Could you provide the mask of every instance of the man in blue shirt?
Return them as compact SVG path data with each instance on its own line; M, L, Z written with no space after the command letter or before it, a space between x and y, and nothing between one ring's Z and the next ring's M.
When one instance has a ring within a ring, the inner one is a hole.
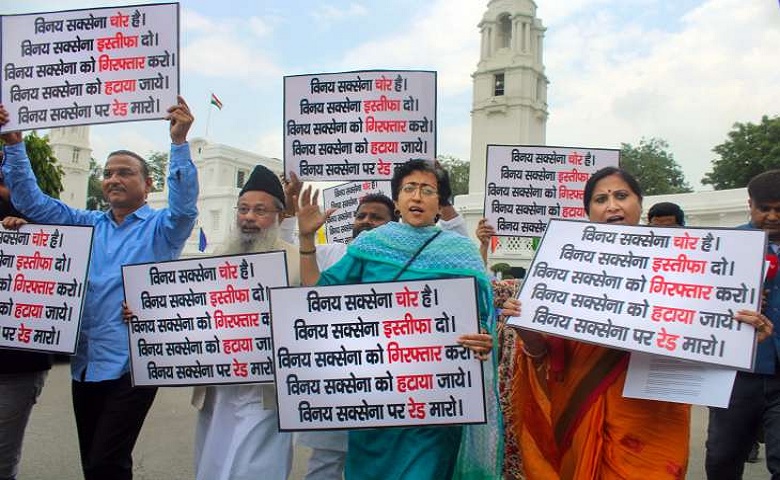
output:
M757 345L754 372L737 372L728 408L710 408L705 466L708 480L732 480L742 478L744 465L760 426L764 427L767 466L773 480L780 480L780 336L774 335ZM776 265L780 241L780 170L770 170L754 177L748 184L750 223L737 228L760 229L767 233L768 243L766 254L767 261ZM775 329L780 328L780 277L776 275L765 278L762 312L773 324Z
M152 183L146 161L134 152L119 150L108 155L103 174L102 189L110 208L107 212L74 209L41 193L29 163L20 132L3 132L2 139L6 142L3 174L12 193L12 202L31 222L52 224L93 225L94 231L88 281L76 354L71 358L73 403L78 433L82 466L86 480L132 480L132 451L146 415L154 400L156 388L133 388L129 372L128 330L121 317L123 296L121 265L177 259L197 219L198 174L185 137L194 119L183 98L179 97L178 103L168 109L166 119L170 121L171 152L168 179L168 208L153 211L145 202ZM0 124L7 124L8 112L0 105Z

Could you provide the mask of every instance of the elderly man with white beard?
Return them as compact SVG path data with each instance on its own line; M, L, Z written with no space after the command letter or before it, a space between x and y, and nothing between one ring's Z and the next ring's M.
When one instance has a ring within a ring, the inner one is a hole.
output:
M291 470L293 447L291 434L279 432L274 385L255 385L196 386L193 392L193 405L199 409L195 443L195 467L197 480L242 480L247 479L286 480ZM280 181L274 173L262 165L257 165L237 198L235 229L221 254L243 254L282 250L286 251L287 269L289 286L300 285L298 248L279 239L280 218L285 206L285 195Z

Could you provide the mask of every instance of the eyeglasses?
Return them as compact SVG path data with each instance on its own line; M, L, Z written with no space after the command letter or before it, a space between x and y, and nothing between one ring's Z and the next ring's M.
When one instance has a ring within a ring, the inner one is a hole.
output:
M280 210L268 210L262 207L257 206L253 207L243 205L236 207L237 212L241 215L246 215L252 212L256 216L264 218L271 216L280 212Z
M103 172L103 179L108 179L115 175L119 176L121 178L127 178L136 175L137 171L133 169L129 168L118 168L116 169L105 169Z
M434 196L438 194L438 190L430 186L425 184L411 183L407 183L400 188L401 192L407 195L414 195L415 192L419 191L422 197L430 197Z

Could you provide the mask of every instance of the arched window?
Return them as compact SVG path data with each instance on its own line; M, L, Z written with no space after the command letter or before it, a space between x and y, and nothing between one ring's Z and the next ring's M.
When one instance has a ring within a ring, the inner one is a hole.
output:
M511 43L512 29L512 23L509 14L503 14L498 18L497 47L500 48L510 48Z

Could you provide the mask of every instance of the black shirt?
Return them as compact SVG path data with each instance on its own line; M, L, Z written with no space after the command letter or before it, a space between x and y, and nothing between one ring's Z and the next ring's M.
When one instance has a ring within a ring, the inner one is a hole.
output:
M9 374L26 373L47 370L51 368L52 364L52 355L47 353L30 352L13 349L8 349L0 348L0 374ZM12 216L23 217L9 202L0 199L0 219L4 219L7 216Z

